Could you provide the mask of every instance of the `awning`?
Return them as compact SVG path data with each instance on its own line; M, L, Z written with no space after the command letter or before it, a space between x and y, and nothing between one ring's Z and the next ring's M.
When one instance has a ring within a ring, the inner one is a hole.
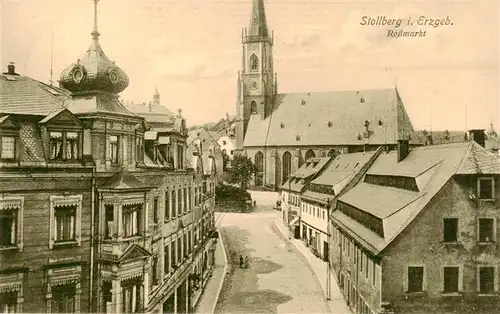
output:
M156 140L157 138L157 132L153 131L146 131L144 134L144 139L147 140Z
M291 226L297 223L299 219L299 217L295 217L289 224L289 226Z

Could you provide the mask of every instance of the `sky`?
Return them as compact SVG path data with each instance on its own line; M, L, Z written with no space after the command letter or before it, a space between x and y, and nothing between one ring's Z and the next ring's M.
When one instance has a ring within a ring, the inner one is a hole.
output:
M431 0L407 1L333 0L265 0L268 27L275 32L274 63L280 93L340 90L354 90L397 87L415 129L447 130L462 130L473 128L488 128L491 121L500 132L500 5L498 0L441 1ZM122 100L139 102L151 100L157 86L161 96L161 103L173 112L180 108L189 125L217 121L227 113L235 115L237 71L241 69L241 29L249 25L252 0L100 0L98 8L98 24L101 45L107 56L128 74L131 83L121 94ZM16 62L16 72L46 82L50 81L51 53L52 48L54 81L58 80L62 70L83 55L90 45L93 25L93 2L89 0L2 0L0 28L1 44L0 60L3 72L11 61ZM408 20L409 16L416 23L412 26L391 26L361 25L363 16ZM418 38L389 38L387 30L426 31L426 36ZM435 27L417 25L418 16L436 19L447 18L454 24Z

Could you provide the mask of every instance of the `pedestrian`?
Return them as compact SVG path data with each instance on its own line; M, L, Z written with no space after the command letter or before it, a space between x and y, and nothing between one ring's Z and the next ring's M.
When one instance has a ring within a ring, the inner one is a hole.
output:
M244 259L242 255L240 255L240 268L243 268Z

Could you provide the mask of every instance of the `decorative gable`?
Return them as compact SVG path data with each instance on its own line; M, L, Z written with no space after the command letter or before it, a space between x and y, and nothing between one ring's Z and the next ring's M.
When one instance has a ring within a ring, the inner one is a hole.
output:
M5 115L7 116L0 117L0 130L4 131L5 129L6 131L9 130L14 131L19 130L19 125L14 121L13 121L9 115Z
M151 253L147 251L147 250L136 244L133 244L128 247L120 258L119 261L121 263L139 259L143 259L148 257L151 256Z
M51 113L44 118L39 123L47 126L64 127L64 126L81 128L84 126L79 119L72 113L67 109L62 109Z

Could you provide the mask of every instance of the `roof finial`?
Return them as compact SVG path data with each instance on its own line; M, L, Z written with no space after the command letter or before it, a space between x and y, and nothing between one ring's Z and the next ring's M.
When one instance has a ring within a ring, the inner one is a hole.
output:
M94 3L94 26L93 31L91 34L93 39L96 40L97 40L100 34L98 31L97 22L97 5L99 1L100 0L92 0Z

